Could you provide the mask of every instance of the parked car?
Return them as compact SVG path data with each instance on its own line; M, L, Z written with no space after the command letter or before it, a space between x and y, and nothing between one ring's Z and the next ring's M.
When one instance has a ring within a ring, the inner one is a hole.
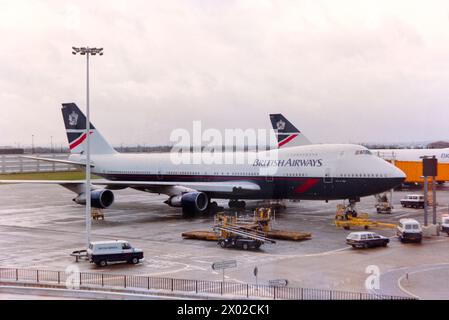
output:
M400 202L403 207L418 208L424 208L425 199L423 195L413 194L411 195L407 195L406 198L401 199Z
M117 240L115 241L105 241L91 242L87 251L88 258L90 262L102 267L106 266L110 262L125 262L135 264L139 263L140 260L143 259L143 252L141 249L133 248L130 243L124 240Z
M447 215L443 216L442 215L441 230L442 232L446 232L448 235L449 237L449 216Z
M235 237L221 238L218 242L218 244L223 248L239 248L244 250L253 249L259 249L262 244L262 242L261 241L243 237L241 236L233 236Z
M410 242L419 242L419 244L422 240L422 229L420 223L414 219L404 218L405 219L400 219L397 228L397 235L400 241L404 243L405 242L409 241Z
M345 242L355 248L361 248L376 247L381 246L386 247L389 242L388 238L373 232L362 231L364 232L353 232L348 235Z

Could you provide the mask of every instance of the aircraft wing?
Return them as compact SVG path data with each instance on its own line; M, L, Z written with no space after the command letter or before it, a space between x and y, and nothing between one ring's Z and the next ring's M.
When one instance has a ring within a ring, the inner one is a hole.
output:
M87 165L83 162L80 162L68 160L59 159L49 158L45 158L30 156L22 156L22 158L49 162L53 162L67 164L74 165L83 166ZM95 166L91 164L91 168Z
M164 189L177 187L204 192L227 193L247 191L248 192L260 191L260 186L252 182L246 181L207 182L177 182L155 181L115 181L100 179L95 179L90 181L92 185L102 185L114 188L124 188L128 187L135 188L146 188L148 191L155 190L154 192L159 192ZM83 185L86 181L82 180L0 180L0 184L59 184L66 187L79 185ZM165 193L163 190L161 193Z
M260 186L252 182L246 181L237 181L215 182L176 182L154 181L113 181L105 180L99 181L94 179L92 182L93 185L102 185L122 187L150 188L159 187L182 187L199 191L206 192L215 192L219 193L221 192L226 193L242 191L260 191Z

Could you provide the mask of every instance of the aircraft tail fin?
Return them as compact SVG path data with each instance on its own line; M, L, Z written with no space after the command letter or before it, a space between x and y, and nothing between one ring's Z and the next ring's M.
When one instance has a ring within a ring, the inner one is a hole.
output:
M289 121L281 114L270 114L270 118L273 128L276 133L277 138L278 142L278 148L287 147L307 145L312 143Z
M66 130L70 151L73 154L83 154L86 148L86 118L82 111L77 106L75 103L62 103L62 113ZM90 123L90 146L91 154L112 154L116 152L108 142L103 137L94 126Z

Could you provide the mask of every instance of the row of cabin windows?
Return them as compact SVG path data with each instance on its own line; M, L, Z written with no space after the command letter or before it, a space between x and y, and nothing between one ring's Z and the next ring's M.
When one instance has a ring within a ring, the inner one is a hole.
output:
M182 171L178 172L172 171L165 172L133 171L110 171L107 173L114 174L145 174L152 175L150 174L163 175L200 175L203 173L199 172ZM242 176L259 176L261 175L257 172L236 172L238 173L232 172L215 172L211 175L219 175ZM294 177L304 177L307 176L303 173L287 173L283 176ZM204 175L208 175L211 173L205 172L204 171Z
M174 172L176 171L161 172L157 172L151 173L153 172L135 171L110 171L113 175L114 173L119 174L145 174L152 175L150 174L165 175L201 175L201 173L192 171L192 172L188 171ZM366 178L376 178L387 177L387 174L371 173L358 173L354 174L354 173L349 174L340 174L339 177L348 178L354 177L359 178L365 177ZM260 176L260 174L256 172L250 172L246 173L242 172L235 173L231 172L214 172L213 175L218 175L241 176ZM287 173L282 176L291 177L306 177L306 174L302 173ZM206 172L203 174L208 175L208 173Z
M201 175L201 172L195 171L175 171L161 172L139 171L110 171L110 173L131 174L146 174L169 175ZM374 173L341 173L339 177L344 178L386 178L388 174ZM252 176L260 176L259 172L214 172L213 175L217 175L245 176L245 177ZM289 177L306 177L306 174L302 173L287 173L282 176ZM204 172L205 175L208 175L208 172Z
M285 176L290 177L304 177L307 175L303 173L286 173Z
M187 171L178 171L158 172L136 171L110 171L107 173L114 174L145 174L152 175L150 174L163 175L199 175L203 174L201 172ZM256 172L247 172L249 173L240 172L236 173L232 172L215 172L211 175L225 175L246 176L258 176L260 175ZM205 172L204 171L204 175L208 175L211 173ZM295 176L300 176L300 174L296 174Z
M373 173L363 173L356 174L352 173L350 174L340 174L340 177L355 177L362 178L360 177L371 178L378 178L387 177L387 174Z
M316 157L319 155L316 153L298 153L300 154L294 153L296 154L289 154L290 157Z

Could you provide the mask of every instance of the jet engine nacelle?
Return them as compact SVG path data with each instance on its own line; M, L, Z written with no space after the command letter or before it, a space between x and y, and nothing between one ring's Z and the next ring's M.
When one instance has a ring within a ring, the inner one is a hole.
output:
M166 202L169 205L175 207L182 207L184 213L188 213L203 212L207 209L209 202L208 196L202 192L189 192L183 194L170 197Z
M114 201L114 195L112 191L107 189L101 189L97 190L92 190L91 193L91 206L95 208L99 208L103 209L109 207ZM78 204L85 205L86 203L86 198L85 193L82 193L72 200Z

